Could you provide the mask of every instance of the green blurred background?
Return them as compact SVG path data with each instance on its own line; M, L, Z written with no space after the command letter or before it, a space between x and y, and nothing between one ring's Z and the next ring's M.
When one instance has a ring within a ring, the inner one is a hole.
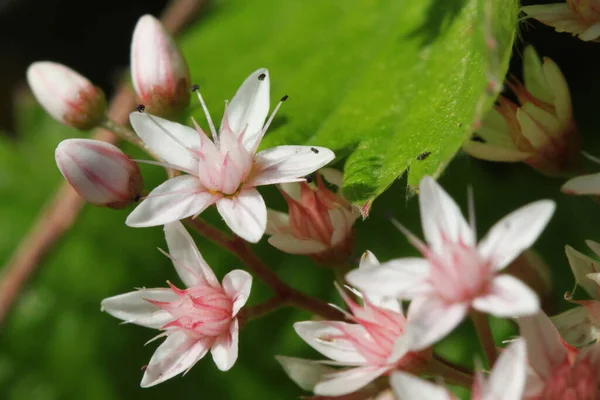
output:
M240 336L240 357L234 368L226 373L219 372L209 358L197 364L185 377L178 377L150 389L140 389L141 367L147 363L157 344L144 345L156 332L132 325L119 325L119 321L99 311L101 299L140 287L164 286L166 280L177 280L169 260L160 254L156 247L166 248L161 228L135 229L123 225L129 210L115 211L86 206L72 230L55 247L21 295L11 315L0 330L0 399L20 400L165 398L171 396L229 399L290 399L304 394L287 378L272 356L278 354L321 359L293 333L292 323L311 316L292 309L283 309L245 326ZM206 88L205 96L216 120L223 106L222 100L230 98L238 84L252 70L261 66L272 68L273 97L289 89L277 74L312 55L303 48L294 48L293 35L313 35L316 45L329 31L311 31L312 26L330 26L332 30L361 28L359 19L347 26L354 7L385 15L386 6L397 12L403 8L384 1L360 1L336 2L305 0L243 2L245 1L215 1L183 35L181 44L192 66L193 78ZM2 96L10 111L1 122L5 133L0 139L0 260L6 260L37 217L39 211L62 179L54 163L54 147L65 138L86 135L65 127L50 119L17 84L22 81L25 63L44 57L68 63L75 59L82 44L61 40L61 34L43 38L43 50L32 47L12 59L8 50L1 87L8 88ZM584 239L600 239L599 223L600 209L591 199L565 196L559 192L562 180L546 178L522 165L504 165L479 162L459 153L440 180L465 210L467 186L474 188L479 236L507 212L538 198L554 198L559 204L555 218L535 246L552 269L555 294L548 310L552 313L569 306L561 298L574 284L564 253L565 243L585 252ZM520 75L520 50L524 43L534 43L541 55L552 57L564 71L572 91L576 117L586 150L599 156L597 97L600 89L597 71L600 59L598 44L584 43L535 23L522 24L510 71ZM375 202L370 218L356 224L357 240L354 262L364 250L370 249L382 260L416 253L386 219L390 213L414 232L420 235L417 207L403 177ZM97 32L102 25L97 21L79 60L71 64L110 90L113 76L126 61L130 35L137 17L148 12L158 13L163 4L134 2L120 13L120 5L107 3L92 20L122 18L124 23L114 32ZM333 272L316 266L308 258L288 256L270 247L264 238L255 248L262 258L289 284L324 300L341 303L332 286ZM438 350L451 359L470 366L479 350L469 323L438 345ZM23 22L22 8L33 3L29 0L0 9L0 16L14 25L1 24L0 45L16 50L21 33L18 22ZM237 260L198 237L201 252L220 277L233 268L242 267ZM294 93L289 93L291 102L282 109L271 135L292 119L305 117L304 130L316 129L322 121L293 109ZM99 71L97 51L88 51L117 32L121 36L114 44L114 59L105 51L100 58L105 72ZM44 13L44 7L70 10L78 25L87 14L69 2L57 2L36 8L35 15ZM220 24L234 24L237 28L222 36L201 44L204 30ZM441 24L465 2L433 2ZM146 186L151 189L164 179L162 169L143 165ZM498 343L516 333L510 321L493 321ZM280 34L286 37L278 45L289 59L278 63L272 47L261 50L261 41L277 41ZM284 201L274 188L261 190L270 206L284 210ZM255 304L269 297L269 291L256 281L249 304ZM307 83L305 93L319 95L320 82ZM204 214L212 223L224 226L213 208ZM223 72L218 85L211 83L211 73ZM133 157L144 158L136 149L123 147ZM360 43L351 39L342 44L349 49ZM285 32L286 25L293 23L298 32ZM66 17L56 12L56 24ZM600 170L600 166L589 165L589 171ZM247 24L246 36L239 35ZM197 106L190 111L199 116Z

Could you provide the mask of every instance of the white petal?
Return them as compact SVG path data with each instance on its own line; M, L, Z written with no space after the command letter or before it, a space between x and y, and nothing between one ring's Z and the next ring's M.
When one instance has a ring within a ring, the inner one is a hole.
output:
M275 358L279 362L290 379L296 383L302 390L313 392L316 384L324 380L325 380L325 375L333 373L337 370L314 361L298 358L276 355Z
M419 188L419 200L421 220L425 238L433 251L437 251L443 247L445 241L449 241L455 243L461 242L468 246L475 245L475 240L474 235L463 216L459 208L452 198L442 189L432 177L427 176L422 179Z
M419 258L403 258L401 259L393 260L383 263L377 268L353 270L346 275L346 280L353 286L366 293L390 297L396 297L408 299L430 292L431 287L427 280L429 276L429 264L426 260Z
M600 173L595 173L576 177L569 180L561 187L561 191L566 194L583 195L600 195Z
M528 315L532 315L536 313L540 310L540 304L539 299L535 292L515 277L508 275L501 275L494 278L490 285L489 293L474 299L472 306L478 310L499 317L511 317Z
M524 389L527 375L526 344L523 339L517 339L510 344L502 353L494 365L488 381L484 386L483 391L482 400L508 400L521 399Z
M371 251L367 250L368 251L365 251L361 257L359 265L359 269L362 270L369 270L373 268L376 268L380 266L380 262L377 258Z
M201 212L214 202L214 196L209 193L201 186L196 178L190 175L182 175L168 180L156 188L149 194L147 198L130 213L126 220L127 225L133 227L145 227L162 225L192 216Z
M470 305L463 303L448 304L441 299L434 297L420 297L415 299L410 303L407 315L408 323L405 329L405 334L410 336L413 340L412 349L416 351L423 349L432 345L443 338L459 325L466 315Z
M187 172L196 171L198 167L198 158L191 149L200 149L201 139L200 134L193 128L158 117L150 115L146 113L132 112L130 115L130 121L132 126L136 133L153 152L166 162Z
M258 191L254 189L246 189L231 199L227 198L222 198L217 201L217 207L219 212L230 229L236 234L242 238L250 242L255 243L259 241L264 233L266 228L267 216L266 206L262 197Z
M547 25L554 27L557 32L567 32L575 34L579 34L585 30L587 26L577 15L569 9L566 3L562 3L558 4L554 4L536 5L521 7L521 10L529 16L534 18Z
M207 343L188 336L184 331L176 331L168 336L166 340L159 346L153 355L146 369L141 382L141 387L148 387L153 386L171 378L176 375L185 371L190 368L207 353L208 349Z
M290 254L304 255L320 253L327 250L329 248L324 244L316 240L304 239L299 239L291 234L280 234L269 237L268 241L271 245L284 252Z
M571 269L575 278L576 283L582 287L588 294L590 296L595 299L600 299L599 291L600 289L599 285L593 280L588 278L588 275L591 274L600 272L600 262L591 258L567 245L565 248L566 255Z
M229 127L235 134L239 135L244 131L244 145L246 149L252 150L257 137L259 137L269 111L270 82L268 69L261 68L250 74L242 84L227 107L226 114L226 119Z
M232 314L234 317L245 304L250 295L252 284L252 277L248 272L241 270L234 270L226 274L222 282L222 286L226 294L233 300Z
M446 388L404 372L398 371L391 375L390 380L391 386L397 398L411 400L409 399L430 400L453 400L454 398Z
M306 175L310 174L327 164L335 158L334 152L326 148L314 146L279 146L273 148L267 149L260 152L255 155L255 166L257 173L251 184L255 186L266 185L278 183L302 181Z
M151 328L158 329L165 325L174 319L171 314L146 300L168 302L178 299L177 295L169 289L157 288L159 289L143 289L115 296L102 300L101 305L101 309L111 315L122 320L127 323L132 323Z
M366 363L366 359L357 351L351 341L337 338L343 333L339 328L346 330L368 335L365 329L361 326L357 324L351 324L340 322L329 322L305 321L295 323L294 328L299 336L313 348L329 358L333 360L347 363L349 365L353 365L362 363Z
M545 313L540 312L534 316L526 317L522 317L517 320L520 330L520 334L525 340L527 344L527 353L528 361L532 368L544 379L549 379L554 368L566 360L567 353L560 336L557 330Z
M211 348L211 354L218 369L222 371L227 371L233 367L238 357L238 345L239 329L238 320L234 319L231 324L229 333L219 336Z
M170 255L175 259L174 266L183 283L188 287L192 287L205 280L209 284L214 287L219 286L218 280L210 267L203 258L198 249L194 241L181 222L177 221L164 225L165 236Z
M358 213L353 213L344 207L337 207L328 211L329 216L334 229L331 238L331 242L332 246L339 244L348 239L352 232L353 225L359 215Z
M580 39L584 41L592 41L598 39L600 36L600 23L597 23L592 25L579 35Z
M390 368L386 367L378 367L371 366L367 367L360 367L333 373L325 376L326 380L317 384L314 389L315 394L322 396L340 396L355 392L362 388L386 372Z
M491 261L497 270L502 269L515 259L522 251L530 247L537 239L550 220L555 209L555 202L548 200L541 200L522 207L506 216L493 226L479 244L478 249L481 255Z
M498 162L519 162L527 159L531 157L532 153L523 152L512 148L490 145L490 144L468 141L463 146L463 150L470 155L479 159Z
M270 209L267 209L267 219L266 234L273 236L277 234L285 234L290 232L289 221L289 215L286 213Z
M597 326L591 322L588 310L583 306L578 306L552 317L552 321L560 333L561 337L569 344L576 347L582 347L600 339L600 325Z
M331 168L323 168L318 171L320 172L319 173L327 182L338 187L338 189L342 187L343 181L343 173L335 169Z

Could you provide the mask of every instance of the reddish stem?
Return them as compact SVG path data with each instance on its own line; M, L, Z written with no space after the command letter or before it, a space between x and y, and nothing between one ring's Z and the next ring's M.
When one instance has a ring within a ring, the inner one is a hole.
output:
M471 318L485 354L490 368L493 366L498 357L498 352L493 336L489 323L487 315L476 311L472 311L471 314Z

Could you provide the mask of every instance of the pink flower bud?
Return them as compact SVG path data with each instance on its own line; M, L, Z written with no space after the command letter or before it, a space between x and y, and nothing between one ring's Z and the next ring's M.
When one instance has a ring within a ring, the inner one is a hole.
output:
M30 87L38 101L52 117L64 124L82 130L87 130L96 127L104 118L106 103L104 94L100 88L96 87L87 79L73 70L63 65L52 62L44 61L31 64L27 72L27 79Z
M190 80L188 65L173 39L166 31L159 21L151 15L145 15L139 19L134 31L131 47L131 72L133 85L139 101L146 106L148 111L156 115L165 116L171 115L180 111L188 105Z
M108 143L89 139L67 139L60 143L55 152L55 157L57 165L62 174L72 187L87 201L93 204L117 209L126 207L137 200L143 187L142 177L137 165L118 148Z

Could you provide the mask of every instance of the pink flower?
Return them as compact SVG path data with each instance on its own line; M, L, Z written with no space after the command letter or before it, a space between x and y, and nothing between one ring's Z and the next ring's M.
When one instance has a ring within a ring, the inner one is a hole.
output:
M139 112L132 113L130 118L133 128L148 147L171 167L188 173L168 180L153 190L150 194L127 218L126 224L133 227L155 226L197 215L215 203L219 212L233 232L251 242L257 242L265 232L267 220L267 211L263 198L255 188L259 186L288 182L302 182L307 174L312 173L335 158L333 152L322 147L298 146L280 146L257 152L259 144L280 104L276 108L268 122L264 124L269 108L269 78L267 69L258 69L247 78L227 107L218 135L207 112L213 140L211 141L196 123L196 129ZM203 108L207 109L199 95Z
M75 71L63 65L47 61L31 63L27 71L27 77L28 83L37 100L52 117L63 124L82 130L92 129L101 123L105 115L106 102L102 90L96 87L87 79Z
M548 58L544 58L542 63L532 45L524 49L523 62L524 85L515 78L506 83L518 99L517 105L502 95L498 100L498 104L485 118L482 126L463 147L466 152L475 157L485 160L503 162L524 162L544 174L551 176L571 175L578 167L580 152L579 136L573 119L570 94L565 78L555 63Z
M185 108L189 103L189 91L190 83L189 70L185 60L172 37L168 34L160 22L151 15L144 15L139 20L135 28L131 45L131 75L134 88L140 102L147 107L147 111L159 115L170 115Z
M578 347L586 345L591 342L600 340L600 262L589 257L581 253L569 246L566 246L566 253L577 284L583 288L591 298L591 300L572 300L572 294L566 297L573 303L580 305L579 307L575 307L552 318L553 322L560 332L564 340L570 344ZM600 256L600 244L592 241L587 241L588 245L593 252Z
M528 360L530 368L525 391L524 399L529 400L592 400L600 398L600 343L579 350L566 344L551 321L544 313L540 312L536 316L519 318L518 322L521 335L527 343Z
M56 148L55 157L57 165L62 174L72 187L87 201L96 205L114 208L125 208L138 199L143 188L143 181L138 166L117 147L109 143L87 139L68 139L61 142Z
M443 338L461 322L471 308L500 317L506 317L535 314L539 309L539 301L535 293L519 280L509 275L497 274L523 251L532 245L548 222L555 208L555 204L548 200L539 201L523 207L507 216L492 227L485 238L477 246L474 229L467 224L458 206L431 177L426 177L421 181L419 198L421 218L426 244L409 234L409 238L425 258L402 258L383 263L379 269L351 271L346 277L349 283L364 291L386 296L412 300L408 312L410 324L405 335L412 336L413 350L423 349Z
M354 392L364 387L378 377L398 368L411 371L418 370L427 364L431 356L430 350L417 353L405 351L406 345L398 347L395 345L402 336L407 322L398 301L382 298L375 295L354 293L362 298L363 306L356 303L340 289L341 294L350 310L347 318L355 322L349 323L337 321L309 321L295 323L294 327L299 336L315 349L333 360L332 364L349 368L319 375L317 382L313 382L313 390L317 395L330 396L340 396ZM379 269L377 259L368 251L362 258L360 269ZM293 377L297 382L299 377Z
M597 41L600 36L600 0L567 0L566 3L524 6L520 9L530 17L537 19L542 23L549 26L554 27L557 32L568 32L584 41Z
M287 253L309 255L318 262L325 264L333 264L346 262L353 249L354 240L353 225L359 215L348 201L339 193L332 192L324 185L321 175L329 182L341 189L343 176L340 172L332 169L325 168L318 171L316 175L316 185L311 185L305 182L281 185L281 191L287 201L289 209L289 214L267 209L268 221L266 231L271 236L268 240L270 244Z
M142 379L141 387L149 387L162 382L180 373L189 371L210 349L215 365L222 371L228 371L234 364L238 355L238 333L239 329L237 314L244 305L250 293L252 278L246 271L234 270L228 273L220 284L211 269L202 257L189 234L179 221L165 225L165 235L173 263L177 272L187 289L179 289L169 282L170 288L142 289L102 300L102 309L122 321L164 331L157 337L168 337L157 349L151 359Z
M480 373L476 374L476 379L473 386L471 400L517 400L522 398L526 380L526 348L524 339L517 339L508 346L502 353L493 367L488 380ZM398 399L455 400L456 398L448 389L404 372L395 372L390 379L392 387Z

